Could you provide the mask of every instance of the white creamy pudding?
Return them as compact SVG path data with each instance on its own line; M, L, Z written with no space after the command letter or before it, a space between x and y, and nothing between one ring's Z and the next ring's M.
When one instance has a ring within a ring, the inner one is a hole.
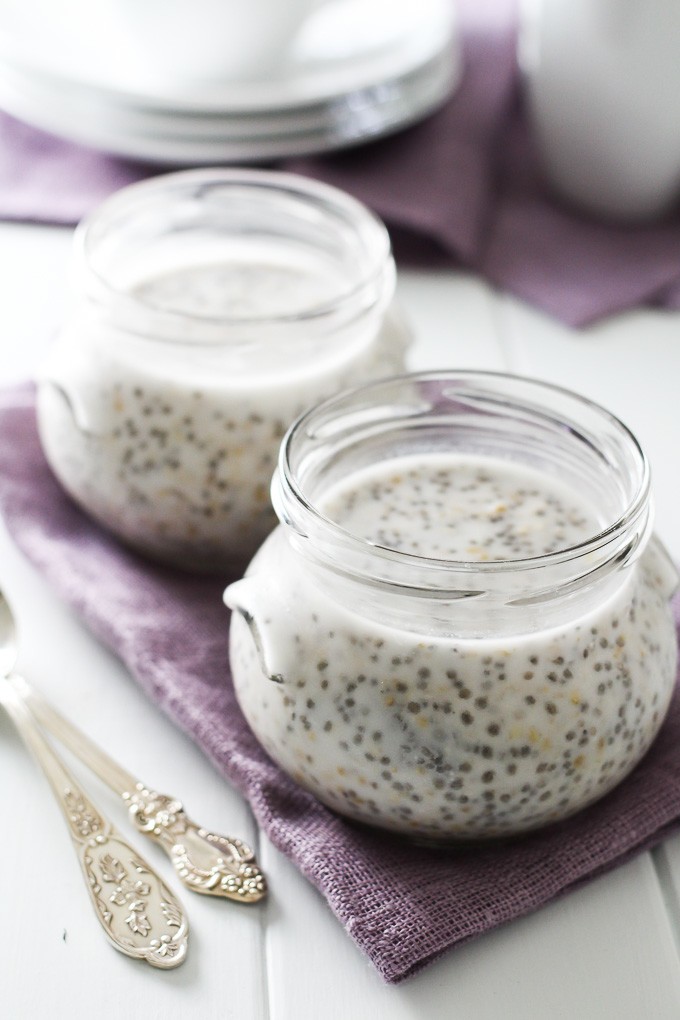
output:
M276 522L269 500L269 487L280 441L287 427L307 406L357 381L403 370L407 333L392 305L394 269L386 231L362 206L330 188L287 175L217 170L172 174L124 190L108 201L78 233L82 295L54 343L41 375L37 404L40 433L47 460L68 492L104 526L145 555L193 570L226 571L246 562Z
M219 320L224 318L239 319L295 316L302 309L321 307L333 299L337 286L331 271L318 264L268 263L266 247L255 259L246 249L239 261L200 264L181 267L133 284L130 288L135 297L145 305L163 311L173 311L184 315Z
M298 555L280 526L255 557L244 580L227 589L226 602L235 609L231 626L231 665L237 696L250 725L274 760L327 805L356 820L435 841L492 837L518 833L564 818L605 794L628 773L648 749L665 715L675 680L676 639L668 602L668 573L653 541L633 568L608 583L597 598L565 594L564 609L516 607L517 623L495 634L492 614L485 636L460 636L465 605L450 601L448 627L429 628L427 603L409 619L391 617L378 584L371 607L346 578L335 585ZM318 496L318 512L355 537L407 556L513 567L581 545L608 524L578 491L535 468L491 457L440 453L401 456L360 468Z
M413 555L461 561L496 561L537 557L576 545L601 529L595 510L560 481L527 467L487 457L481 459L467 455L428 454L393 459L360 471L331 490L319 501L320 512L347 531L374 544Z

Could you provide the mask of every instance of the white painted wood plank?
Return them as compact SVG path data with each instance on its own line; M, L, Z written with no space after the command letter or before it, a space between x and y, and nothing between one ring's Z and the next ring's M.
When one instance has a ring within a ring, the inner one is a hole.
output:
M667 840L661 845L653 850L651 855L654 864L675 940L677 950L680 957L680 834Z
M680 834L667 840L661 845L653 850L651 856L654 864L675 940L677 951L680 956Z
M409 367L415 370L452 368L467 369L502 370L504 362L497 319L497 303L492 289L479 278L465 272L425 272L409 270L401 273L398 281L397 296L414 331L415 341L409 355Z

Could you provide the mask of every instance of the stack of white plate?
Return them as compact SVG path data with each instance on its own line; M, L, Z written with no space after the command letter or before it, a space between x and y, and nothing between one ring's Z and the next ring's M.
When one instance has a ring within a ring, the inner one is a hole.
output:
M182 165L258 161L343 148L393 132L424 117L442 103L457 83L461 64L450 0L342 0L315 10L277 71L247 81L195 82L172 81L154 74L133 52L115 22L106 23L98 3L83 6L44 0L0 0L0 107L23 121L58 135L110 153L167 165Z

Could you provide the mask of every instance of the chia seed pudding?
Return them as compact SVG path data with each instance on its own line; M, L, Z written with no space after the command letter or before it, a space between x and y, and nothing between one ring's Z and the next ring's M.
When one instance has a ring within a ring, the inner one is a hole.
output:
M564 594L563 602L518 606L511 624L491 609L474 610L474 598L451 601L438 610L424 592L426 565L464 562L469 570L498 566L509 576L577 550L606 527L601 510L556 476L521 463L478 454L422 452L375 461L331 483L316 497L319 517L366 545L367 559L377 553L396 564L401 555L423 565L423 586L398 616L376 582L365 598L340 554L336 578L310 561L281 526L268 538L241 581L229 587L224 598L234 610L231 626L231 666L236 693L247 720L271 758L326 805L353 819L434 842L514 835L565 818L606 794L627 775L648 749L665 716L675 680L676 637L668 602L675 578L654 538L630 569ZM478 630L465 625L465 613L477 612ZM449 622L433 623L438 611Z
M280 441L288 425L306 407L358 378L369 378L402 368L408 333L390 304L394 286L394 268L385 229L361 207L334 190L283 175L256 172L200 171L172 175L126 189L109 200L77 236L83 296L54 343L42 372L38 395L39 432L48 461L66 490L97 520L143 554L194 570L227 570L246 562L277 522L269 501L269 487ZM174 231L165 221L177 218Z

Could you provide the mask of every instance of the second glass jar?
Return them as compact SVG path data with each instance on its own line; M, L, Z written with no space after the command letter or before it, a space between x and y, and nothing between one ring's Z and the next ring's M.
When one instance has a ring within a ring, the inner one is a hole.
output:
M176 172L121 190L79 225L74 242L76 305L52 347L38 384L38 417L41 439L48 461L63 486L96 520L144 555L191 570L226 571L245 563L277 521L269 503L269 485L280 440L291 421L311 404L356 380L401 370L409 333L393 306L395 269L386 228L364 206L336 189L293 175L239 169Z
M362 822L432 842L511 836L566 818L611 791L644 756L664 719L676 679L676 633L669 603L678 575L653 532L648 462L632 434L606 410L557 387L503 374L445 371L381 380L334 397L308 412L288 431L271 491L281 525L269 536L242 579L228 586L224 599L231 608L231 667L236 693L248 723L270 756L300 784L335 811Z

